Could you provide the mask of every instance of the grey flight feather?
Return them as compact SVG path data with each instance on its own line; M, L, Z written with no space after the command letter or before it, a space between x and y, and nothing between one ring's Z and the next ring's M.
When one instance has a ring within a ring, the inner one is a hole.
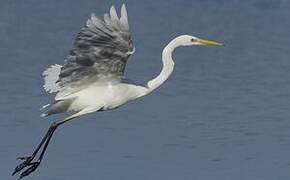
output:
M110 15L106 14L104 16L104 20L102 20L93 14L86 24L81 30L74 43L74 46L67 57L59 75L58 83L60 87L66 89L66 87L74 88L82 86L104 78L113 78L119 81L124 74L126 64L129 57L134 51L134 47L130 37L127 13L125 5L123 5L121 9L121 15L120 20L113 5L110 10Z

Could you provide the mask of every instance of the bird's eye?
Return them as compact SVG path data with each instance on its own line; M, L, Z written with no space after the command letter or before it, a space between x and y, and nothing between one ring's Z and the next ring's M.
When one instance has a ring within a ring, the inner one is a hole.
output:
M193 38L191 38L191 42L195 42L196 40Z

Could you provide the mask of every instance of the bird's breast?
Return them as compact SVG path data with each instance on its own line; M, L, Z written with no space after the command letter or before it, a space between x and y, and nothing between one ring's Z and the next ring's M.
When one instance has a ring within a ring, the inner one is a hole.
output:
M76 94L76 99L72 105L72 110L76 111L89 107L99 107L99 108L104 110L113 109L127 102L132 99L136 96L134 93L133 89L130 84L125 84L119 83L121 84L115 84L101 85L103 86L97 85L93 85L77 93Z

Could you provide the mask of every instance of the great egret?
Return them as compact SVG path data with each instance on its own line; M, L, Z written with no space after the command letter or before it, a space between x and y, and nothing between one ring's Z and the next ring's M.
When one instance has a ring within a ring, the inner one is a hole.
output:
M135 52L135 50L129 33L129 29L127 13L124 3L121 8L121 17L119 18L113 5L111 8L109 14L105 14L103 20L97 17L93 14L86 24L81 30L74 43L74 47L66 58L63 66L59 65L53 65L43 72L45 82L44 88L48 93L56 92L55 102L44 107L44 111L41 116L43 117L54 114L66 112L75 112L62 120L53 122L42 140L33 153L29 156L18 158L23 161L15 168L13 175L21 171L20 178L24 177L35 171L41 162L48 145L55 130L62 124L82 115L98 111L110 110L119 107L127 102L146 95L153 91L166 81L172 72L174 67L174 62L172 58L172 53L174 49L180 46L205 45L218 46L223 44L203 39L188 35L182 35L172 40L164 49L162 53L162 58L163 68L159 75L143 86L130 83L123 78L125 67L129 56Z

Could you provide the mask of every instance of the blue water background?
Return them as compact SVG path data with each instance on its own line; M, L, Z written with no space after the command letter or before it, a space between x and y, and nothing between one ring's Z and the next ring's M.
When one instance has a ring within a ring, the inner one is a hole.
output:
M37 171L26 179L35 180L186 180L290 180L290 174L290 37L290 0L231 0L187 0L147 1L126 0L132 36L136 47L136 52L131 58L126 70L126 76L137 82L145 82L158 74L161 68L161 50L176 35L189 34L226 43L224 47L186 47L177 49L174 54L176 64L174 72L168 81L159 89L150 95L127 104L113 111L92 114L60 127L54 136L43 162ZM75 0L1 0L0 5L0 118L0 180L18 179L9 175L17 164L16 157L31 153L52 121L62 118L58 115L41 120L39 108L43 105L52 101L53 97L43 91L41 72L51 64L61 63L72 46L74 38L91 13L102 15L114 3L118 9L123 3L119 1Z

